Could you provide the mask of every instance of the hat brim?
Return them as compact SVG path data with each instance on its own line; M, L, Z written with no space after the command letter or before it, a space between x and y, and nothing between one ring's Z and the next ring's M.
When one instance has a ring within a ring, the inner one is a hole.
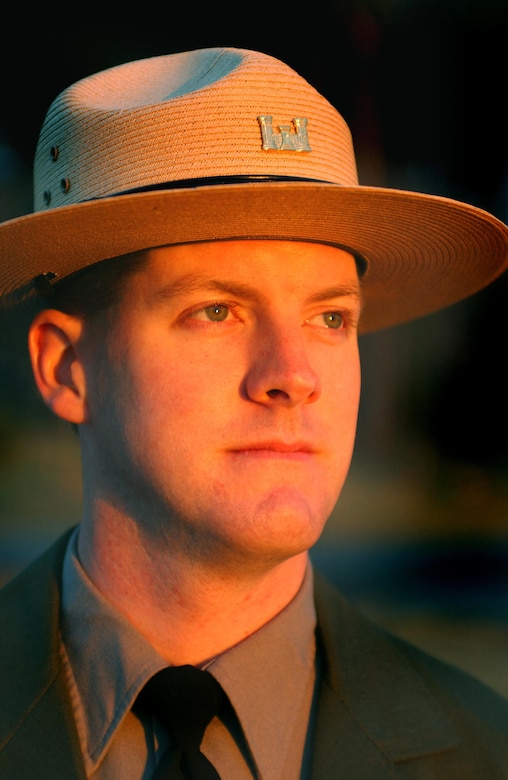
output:
M221 185L153 191L110 197L23 216L0 224L0 292L8 306L30 295L33 277L50 271L62 277L95 262L155 246L202 241L255 238L312 241L348 247L368 261L362 284L365 303L360 331L364 333L415 319L455 303L486 287L506 269L508 256L508 228L487 211L447 198L399 190L364 186L354 187L300 182Z

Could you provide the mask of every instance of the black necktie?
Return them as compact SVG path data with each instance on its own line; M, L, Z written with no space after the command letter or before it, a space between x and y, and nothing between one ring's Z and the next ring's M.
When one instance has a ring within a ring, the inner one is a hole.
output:
M138 698L140 705L151 710L167 729L170 737L170 746L164 755L153 776L153 780L220 780L220 776L207 758L199 749L206 727L228 699L220 685L210 673L188 665L176 667L168 667L155 674L146 684Z

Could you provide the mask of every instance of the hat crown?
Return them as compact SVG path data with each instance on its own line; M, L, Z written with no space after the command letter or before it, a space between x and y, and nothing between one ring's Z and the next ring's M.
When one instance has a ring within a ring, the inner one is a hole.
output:
M282 61L260 52L231 48L212 48L148 58L110 68L81 80L63 91L52 103L46 115L38 141L34 167L34 210L59 207L143 188L170 186L182 181L221 177L284 177L317 180L349 186L358 184L353 146L349 128L339 112L303 78Z

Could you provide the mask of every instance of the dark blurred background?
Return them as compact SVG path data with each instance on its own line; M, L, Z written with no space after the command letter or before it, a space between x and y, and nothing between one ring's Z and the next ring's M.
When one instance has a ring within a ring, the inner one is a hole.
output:
M222 45L259 49L282 59L299 71L340 110L353 131L361 183L419 190L466 200L508 221L508 177L505 109L508 6L505 0L316 0L309 2L240 4L208 3L113 10L90 4L75 8L13 5L1 11L0 221L31 211L31 166L39 129L51 100L72 81L125 61L192 48ZM357 446L348 482L321 542L313 553L314 561L368 613L388 627L473 672L508 694L508 397L506 336L507 276L468 301L418 322L362 337L363 390ZM6 582L64 529L80 519L80 470L76 437L70 429L53 418L36 397L25 352L25 332L17 325L3 319L0 325L0 578Z

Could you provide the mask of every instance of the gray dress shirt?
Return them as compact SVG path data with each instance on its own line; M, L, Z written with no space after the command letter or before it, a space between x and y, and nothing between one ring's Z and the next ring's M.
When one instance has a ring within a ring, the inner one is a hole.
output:
M206 730L202 748L216 767L223 780L296 780L307 777L312 734L313 697L316 677L315 654L315 632L316 618L313 600L312 572L309 564L304 583L294 600L265 626L212 661L207 667L223 686L234 709L233 717L224 723L216 717ZM94 780L149 780L169 738L159 723L144 719L131 708L146 679L168 664L98 590L81 566L76 553L78 527L70 540L64 565L62 631L62 655L88 777Z

